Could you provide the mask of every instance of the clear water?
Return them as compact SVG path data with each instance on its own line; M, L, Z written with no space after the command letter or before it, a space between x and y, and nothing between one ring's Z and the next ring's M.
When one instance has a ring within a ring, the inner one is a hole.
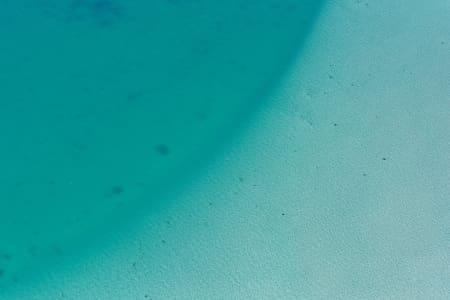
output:
M271 91L299 48L318 9L320 1L306 0L212 1L200 0L130 1L108 0L5 0L0 2L0 288L16 284L40 270L50 270L55 261L64 259L65 255L88 247L91 242L114 234L134 211L151 211L154 207L164 205L162 194L190 176L213 153L220 149Z

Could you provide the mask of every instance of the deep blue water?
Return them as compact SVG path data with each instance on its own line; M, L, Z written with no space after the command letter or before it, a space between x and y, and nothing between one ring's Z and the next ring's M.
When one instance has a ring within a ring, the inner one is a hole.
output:
M221 149L271 92L299 49L315 17L321 1L307 0L212 1L200 0L131 1L109 0L1 0L0 6L0 288L19 284L39 271L50 270L55 261L64 261L67 253L75 253L115 232L139 211L145 213L164 205L163 194L188 178L216 152Z

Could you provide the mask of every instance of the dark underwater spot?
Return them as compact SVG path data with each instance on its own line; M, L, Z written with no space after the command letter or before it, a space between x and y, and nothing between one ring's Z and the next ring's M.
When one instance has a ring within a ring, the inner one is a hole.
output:
M117 22L123 15L123 7L114 0L72 0L69 5L68 13L67 18L70 21L86 21L91 22L99 26L106 26L111 25Z
M123 192L123 188L121 186L117 185L116 185L112 187L111 192L116 195L124 193Z
M118 196L124 193L124 188L120 185L113 185L112 187L105 192L105 197L109 197Z
M157 153L163 156L165 156L169 154L170 152L170 150L168 146L163 144L160 144L156 146L155 145L155 149Z
M10 254L6 253L2 253L1 255L0 253L0 258L4 260L8 261L12 259L12 256Z

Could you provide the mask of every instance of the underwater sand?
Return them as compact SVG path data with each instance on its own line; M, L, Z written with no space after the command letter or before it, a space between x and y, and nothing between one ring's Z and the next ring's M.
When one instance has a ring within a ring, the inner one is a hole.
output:
M4 251L2 283L4 299L438 299L447 299L450 294L450 221L450 97L450 8L447 1L325 1L320 7L296 0L298 11L283 1L234 1L224 4L182 0L129 5L87 5L95 2L40 1L33 9L25 9L10 1L1 4L22 18L0 18L15 34L1 26L1 35L11 41L2 46L0 104L3 166L1 209L2 224L17 224L17 228L4 225L0 230ZM220 29L209 26L219 17L225 22ZM147 41L142 37L149 27L152 33ZM208 45L206 53L199 45Z

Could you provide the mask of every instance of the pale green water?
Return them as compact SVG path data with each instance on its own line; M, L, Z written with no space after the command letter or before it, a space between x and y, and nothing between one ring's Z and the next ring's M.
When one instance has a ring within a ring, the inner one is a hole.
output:
M251 1L181 1L46 0L34 1L0 1L0 186L0 288L20 284L23 278L32 278L37 269L50 271L55 261L63 261L66 254L88 249L92 240L100 240L114 232L133 215L133 211L149 212L155 207L165 206L160 196L186 178L211 155L220 149L272 90L298 50L318 10L320 1L285 1L273 0Z

